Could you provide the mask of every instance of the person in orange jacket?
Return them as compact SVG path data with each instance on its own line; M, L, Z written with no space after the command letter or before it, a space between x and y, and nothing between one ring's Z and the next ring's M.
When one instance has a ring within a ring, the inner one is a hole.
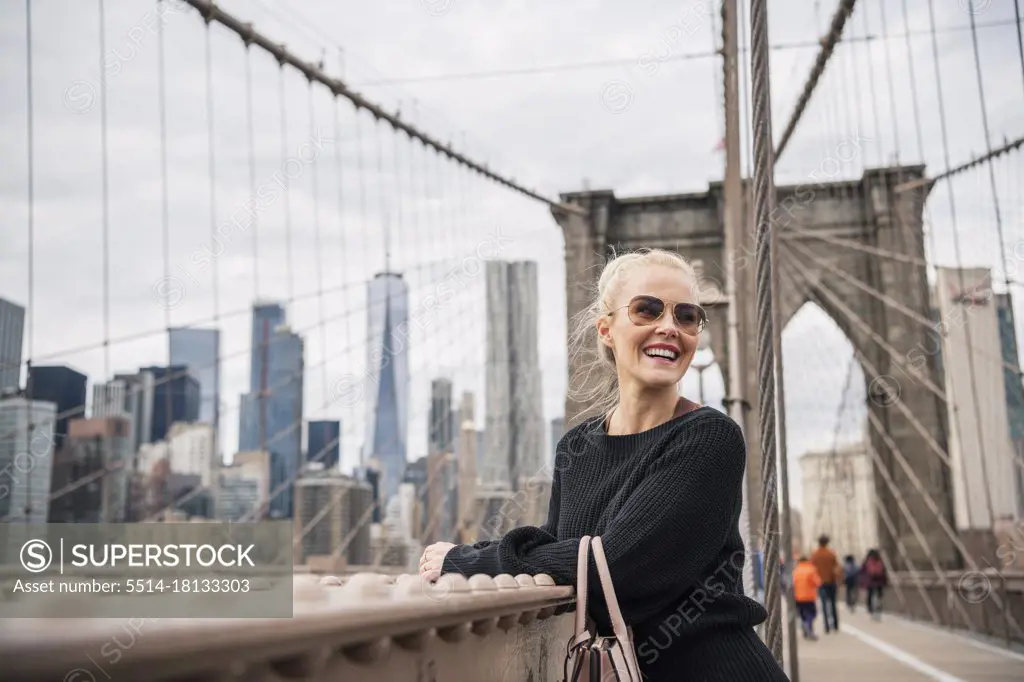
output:
M817 636L814 632L814 622L816 618L816 605L818 590L822 583L821 578L815 565L805 556L801 556L793 571L792 583L794 600L801 620L804 639L817 640Z

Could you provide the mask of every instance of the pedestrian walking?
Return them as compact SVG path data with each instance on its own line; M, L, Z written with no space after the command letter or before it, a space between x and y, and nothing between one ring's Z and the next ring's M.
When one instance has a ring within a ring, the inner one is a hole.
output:
M820 576L816 567L806 556L801 556L792 573L793 595L801 622L804 638L814 641L818 639L814 631L814 622L816 618L816 601L819 589L822 584Z
M874 620L881 620L883 592L888 583L888 576L886 567L877 549L870 549L860 569L860 583L867 591L867 607Z
M845 555L844 560L843 567L846 592L846 603L851 612L855 611L858 595L858 586L860 578L860 568L857 564L853 555Z
M822 604L823 619L826 634L839 629L836 602L839 582L842 578L843 572L837 554L828 547L830 540L828 536L823 534L818 538L819 546L811 556L811 561L814 565L821 579L819 593Z

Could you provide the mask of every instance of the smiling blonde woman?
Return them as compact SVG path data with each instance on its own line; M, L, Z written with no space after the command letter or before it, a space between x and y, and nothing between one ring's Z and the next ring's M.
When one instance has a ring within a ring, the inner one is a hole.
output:
M632 630L636 656L645 681L680 680L773 682L788 679L752 628L768 618L763 606L743 594L742 571L746 557L739 530L746 447L740 427L724 413L679 396L678 385L693 359L708 316L700 305L695 270L678 254L661 250L644 250L617 256L604 267L593 304L577 318L570 349L579 367L572 380L575 396L590 405L580 422L558 442L547 522L542 527L517 527L500 539L468 545L434 544L424 550L419 571L432 581L442 574L549 574L557 584L575 585L581 537L600 537L622 616ZM613 631L593 555L588 560L588 613L603 636Z

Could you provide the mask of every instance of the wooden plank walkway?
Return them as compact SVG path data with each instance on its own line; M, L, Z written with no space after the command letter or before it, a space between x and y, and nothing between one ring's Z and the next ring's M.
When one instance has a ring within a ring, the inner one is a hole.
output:
M840 606L839 621L840 633L824 635L821 613L815 623L818 641L799 640L800 682L928 682L1019 682L1024 680L1024 654L1020 648L1010 650L963 635L887 615L880 621L873 621L863 608L852 614L844 606Z

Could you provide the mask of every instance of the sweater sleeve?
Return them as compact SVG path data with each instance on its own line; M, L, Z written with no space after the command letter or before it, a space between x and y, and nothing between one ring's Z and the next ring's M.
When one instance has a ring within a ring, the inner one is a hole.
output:
M650 465L645 477L601 535L610 572L621 609L627 622L640 622L674 602L710 569L723 552L740 504L745 463L745 447L739 426L723 418L683 436ZM579 538L559 540L544 529L524 527L511 530L496 546L490 547L473 561L458 566L465 573L549 574L557 584L575 584ZM593 557L589 563L591 596L601 598L600 583Z
M493 570L497 565L497 551L502 539L497 540L485 540L471 544L456 545L446 555L442 565L442 574L458 572L468 577L477 574L499 575L505 571ZM552 541L556 540L557 533L560 503L560 474L556 466L552 478L552 485L546 522L542 526L531 528L541 537L547 537Z

